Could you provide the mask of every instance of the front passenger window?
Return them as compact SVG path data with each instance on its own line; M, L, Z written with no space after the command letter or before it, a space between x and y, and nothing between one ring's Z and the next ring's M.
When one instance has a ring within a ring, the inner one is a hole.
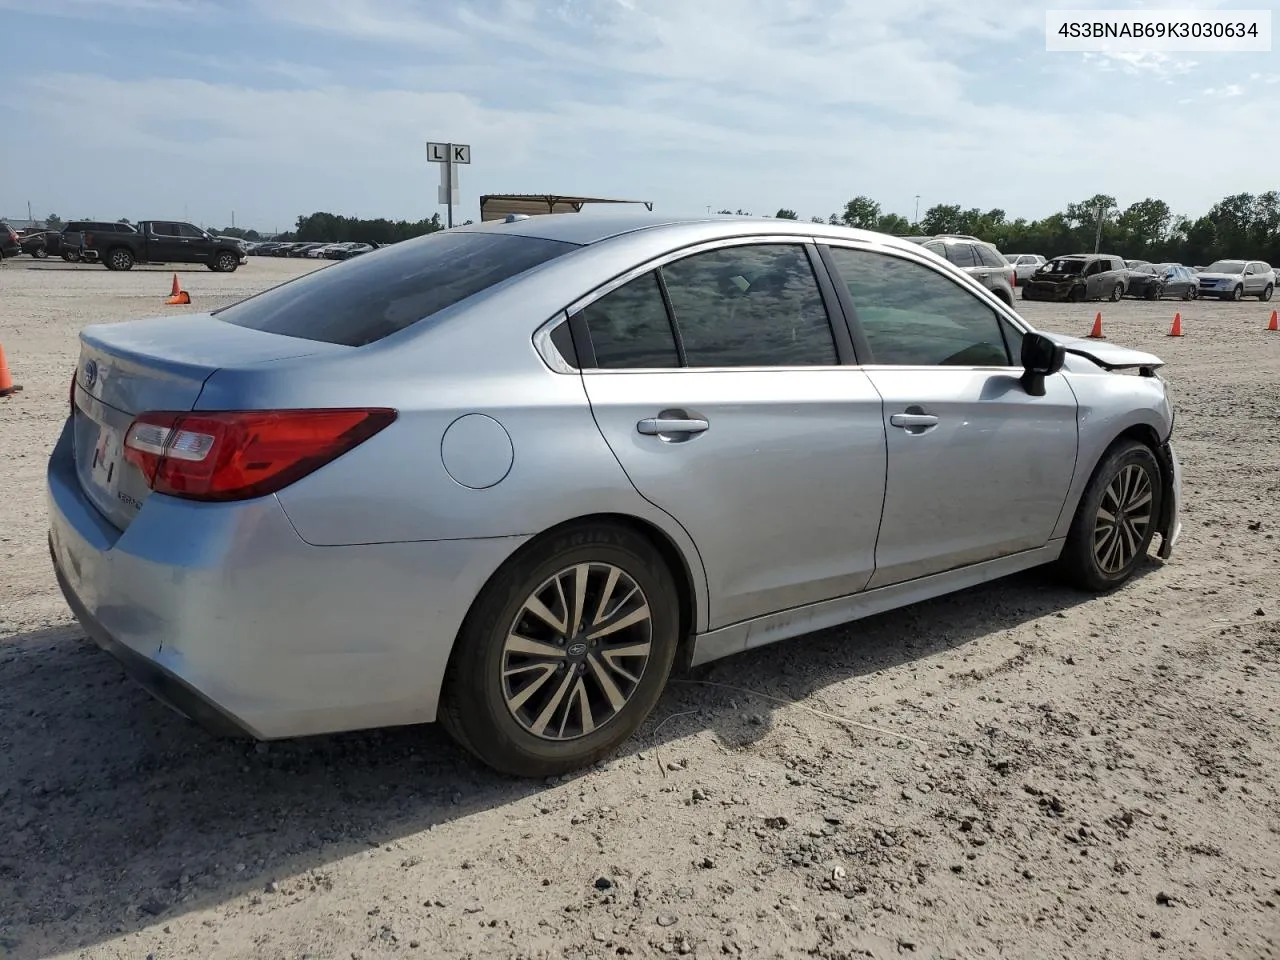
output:
M873 355L869 362L878 365L930 366L945 365L1010 367L1010 356L996 311L950 279L922 265L903 258L870 251L833 247L829 250L840 279L848 286L858 322L865 334Z

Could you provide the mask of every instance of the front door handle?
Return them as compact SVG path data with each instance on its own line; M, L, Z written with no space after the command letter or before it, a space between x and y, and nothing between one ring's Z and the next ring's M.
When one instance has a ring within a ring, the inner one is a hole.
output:
M940 419L934 415L907 413L892 414L889 421L893 426L905 429L909 431L918 431L937 426Z
M659 417L640 420L636 426L638 432L643 435L652 436L667 434L690 434L703 432L709 429L709 423L706 419L688 418L689 419Z

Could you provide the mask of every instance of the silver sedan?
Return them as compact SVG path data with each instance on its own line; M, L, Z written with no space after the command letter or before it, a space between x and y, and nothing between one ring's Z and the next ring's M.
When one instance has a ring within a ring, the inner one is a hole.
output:
M215 312L86 328L66 423L48 464L49 545L61 589L89 635L162 700L211 729L266 739L439 720L484 763L516 775L551 775L591 763L612 752L644 722L673 671L1050 563L1086 591L1116 589L1136 571L1157 535L1162 558L1179 538L1180 467L1169 443L1174 418L1156 357L1111 344L1040 333L964 271L910 242L841 227L754 218L673 219L560 215L460 227L389 247L296 279Z

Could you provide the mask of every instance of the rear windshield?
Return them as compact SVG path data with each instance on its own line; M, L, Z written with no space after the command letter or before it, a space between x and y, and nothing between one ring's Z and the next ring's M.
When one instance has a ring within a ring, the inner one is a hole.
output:
M350 346L364 346L408 327L475 294L577 248L577 244L503 234L442 231L397 244L310 273L215 312L224 321L265 332Z

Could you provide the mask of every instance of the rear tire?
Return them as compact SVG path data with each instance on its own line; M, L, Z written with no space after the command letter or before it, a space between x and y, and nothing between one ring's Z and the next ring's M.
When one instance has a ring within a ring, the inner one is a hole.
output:
M1268 285L1259 296L1259 300L1265 302L1270 300L1274 291L1272 285Z
M1122 284L1116 283L1112 289L1109 298L1111 302L1117 302L1121 300L1124 292Z
M1129 579L1146 556L1161 514L1163 490L1161 469L1155 455L1148 446L1135 440L1120 440L1104 455L1081 498L1058 564L1059 572L1076 587L1093 592L1105 592L1119 587Z
M47 258L48 254L47 248L42 245L35 248L32 252L32 257L36 259L43 259Z
M656 705L671 671L679 639L680 612L675 581L660 554L648 540L625 525L598 523L571 526L534 542L499 569L476 598L456 640L444 682L438 718L456 742L498 772L519 777L552 777L585 767L610 754L636 731ZM592 633L592 625L615 625L608 633Z

